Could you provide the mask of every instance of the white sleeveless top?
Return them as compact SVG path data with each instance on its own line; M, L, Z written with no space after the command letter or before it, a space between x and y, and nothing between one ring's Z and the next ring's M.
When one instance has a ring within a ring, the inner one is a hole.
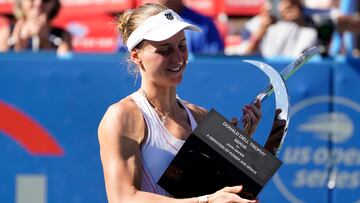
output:
M168 193L157 184L158 181L185 141L174 137L166 128L162 123L158 115L145 97L140 92L134 92L131 96L142 112L147 128L147 135L143 141L141 146L142 164L142 177L141 190L167 196L172 196ZM183 103L181 99L177 98L179 103L183 106L187 113L189 118L192 130L196 128L197 124L193 116L187 106Z

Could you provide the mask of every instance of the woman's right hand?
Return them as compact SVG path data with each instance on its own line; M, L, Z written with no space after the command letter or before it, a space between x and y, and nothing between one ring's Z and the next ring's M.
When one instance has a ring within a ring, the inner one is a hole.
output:
M250 200L242 198L237 194L242 191L243 187L244 186L233 186L231 187L225 187L222 189L208 196L208 203L258 203L258 200Z

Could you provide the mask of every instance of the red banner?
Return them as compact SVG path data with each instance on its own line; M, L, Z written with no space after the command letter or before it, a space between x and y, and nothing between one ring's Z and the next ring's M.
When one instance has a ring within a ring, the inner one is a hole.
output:
M120 13L127 9L132 8L139 5L150 2L156 2L156 0L61 0L62 6L61 14L63 15L74 16L85 15L97 13ZM242 16L256 15L259 11L261 6L264 2L264 0L184 0L185 4L190 7L204 14L205 15L214 17L220 12L224 12L229 15ZM0 14L8 14L12 13L12 4L13 0L0 0Z
M87 15L97 13L119 13L129 8L133 8L135 5L135 0L60 0L62 5L61 12L62 15L72 16ZM0 0L0 14L11 14L12 10L13 0Z
M184 0L184 3L191 8L207 16L214 17L216 17L219 13L224 11L224 0Z
M191 8L207 16L212 17L216 17L219 13L223 12L228 15L237 16L250 16L255 15L259 13L261 7L265 0L184 0L184 3ZM136 6L146 3L152 2L156 2L156 0L136 0Z
M63 18L65 17L58 18L54 20L54 24L65 29L71 33L72 37L73 52L117 52L117 38L116 25L114 19L111 15L101 15L99 14L95 16L87 16L71 17Z
M11 14L12 12L12 6L13 0L0 0L0 15L3 14Z
M234 16L251 16L255 15L259 13L260 9L263 4L265 0L225 0L225 12L227 15Z
M72 16L87 15L97 13L120 13L127 9L132 8L135 6L135 0L61 0L62 6L61 14L63 15Z

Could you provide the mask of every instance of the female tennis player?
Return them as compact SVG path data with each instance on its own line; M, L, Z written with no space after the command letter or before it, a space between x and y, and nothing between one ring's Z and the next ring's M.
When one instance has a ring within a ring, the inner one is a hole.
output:
M135 9L126 11L118 18L118 28L124 41L127 45L131 61L135 64L133 71L141 75L141 84L139 89L120 101L110 106L99 125L98 134L100 146L100 151L105 180L107 194L109 202L122 202L129 203L133 202L146 203L154 202L159 203L235 203L254 203L258 200L250 200L242 198L237 194L243 189L241 185L229 186L204 196L180 199L174 198L156 183L193 130L203 119L208 112L203 108L183 100L177 96L176 88L181 82L188 59L188 53L184 30L201 31L194 25L184 22L178 14L163 6L156 4L145 4ZM244 131L249 135L253 134L261 117L261 105L259 100L254 104L246 105L243 109L243 117Z

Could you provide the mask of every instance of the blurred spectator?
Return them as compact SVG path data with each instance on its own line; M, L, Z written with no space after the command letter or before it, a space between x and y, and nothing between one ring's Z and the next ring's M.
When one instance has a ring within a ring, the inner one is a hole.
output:
M358 42L360 38L360 29L358 28L360 19L360 5L359 1L355 0L341 0L335 7L340 15L340 19L338 23L340 25L347 25L348 28L342 28L342 30L336 31L333 36L332 41L329 52L330 52L330 55L344 54L348 56L352 55L358 57L360 56Z
M258 15L251 19L246 23L242 32L242 36L245 41L238 46L234 47L230 47L226 49L226 54L239 54L244 55L259 54L265 57L281 56L288 57L295 57L305 50L317 44L317 33L315 29L311 27L306 27L304 23L304 18L301 11L301 6L299 1L283 0L276 4L270 4L270 2L266 2ZM279 13L275 15L274 10L278 11ZM275 16L279 16L280 20L276 19Z
M339 1L341 0L315 0L317 1L311 0L302 0L303 6L307 8L318 9L325 9L338 8L339 6Z
M224 43L212 19L201 14L189 8L184 4L182 0L157 0L156 2L165 6L173 10L180 15L183 19L185 21L195 25L202 29L202 32L193 32L186 30L185 31L187 42L188 52L195 54L224 54ZM127 51L127 49L123 42L119 42L120 50Z
M266 3L260 14L249 21L244 27L242 31L245 42L239 46L227 48L226 54L251 54L258 53L266 57L278 56L293 57L298 56L301 52L310 47L316 45L318 46L323 56L327 56L334 31L344 32L349 31L359 35L360 18L355 15L345 15L341 13L336 9L324 9L304 8L300 0L281 0L278 5L273 5ZM274 14L270 11L275 7L279 13L279 19L274 19Z
M341 3L338 5L333 4L333 6L326 8L316 9L318 8L308 8L304 7L303 12L306 18L309 25L314 27L318 29L319 40L320 38L319 44L327 49L323 51L327 54L334 55L341 53L342 54L349 54L347 52L352 53L353 45L349 46L349 45L343 35L353 35L355 36L360 34L360 16L356 15L353 15L353 12L349 12L349 9L343 10L345 9L340 8L343 3L348 3L347 7L351 7L352 11L355 7L355 1L349 0L351 1L346 0L345 2L344 0L338 3ZM330 47L325 44L334 46L336 42L344 45L340 45L336 51L333 47ZM343 50L340 46L344 46L345 44L347 50ZM350 42L351 44L354 42ZM353 38L353 36L350 37Z
M71 35L66 31L60 28L51 26L51 20L55 18L59 11L61 6L59 0L15 0L14 5L13 14L16 19L12 24L11 22L6 26L2 26L0 29L0 52L8 51L12 50L16 52L28 50L36 51L43 50L56 50L58 54L63 54L69 52L71 49Z

